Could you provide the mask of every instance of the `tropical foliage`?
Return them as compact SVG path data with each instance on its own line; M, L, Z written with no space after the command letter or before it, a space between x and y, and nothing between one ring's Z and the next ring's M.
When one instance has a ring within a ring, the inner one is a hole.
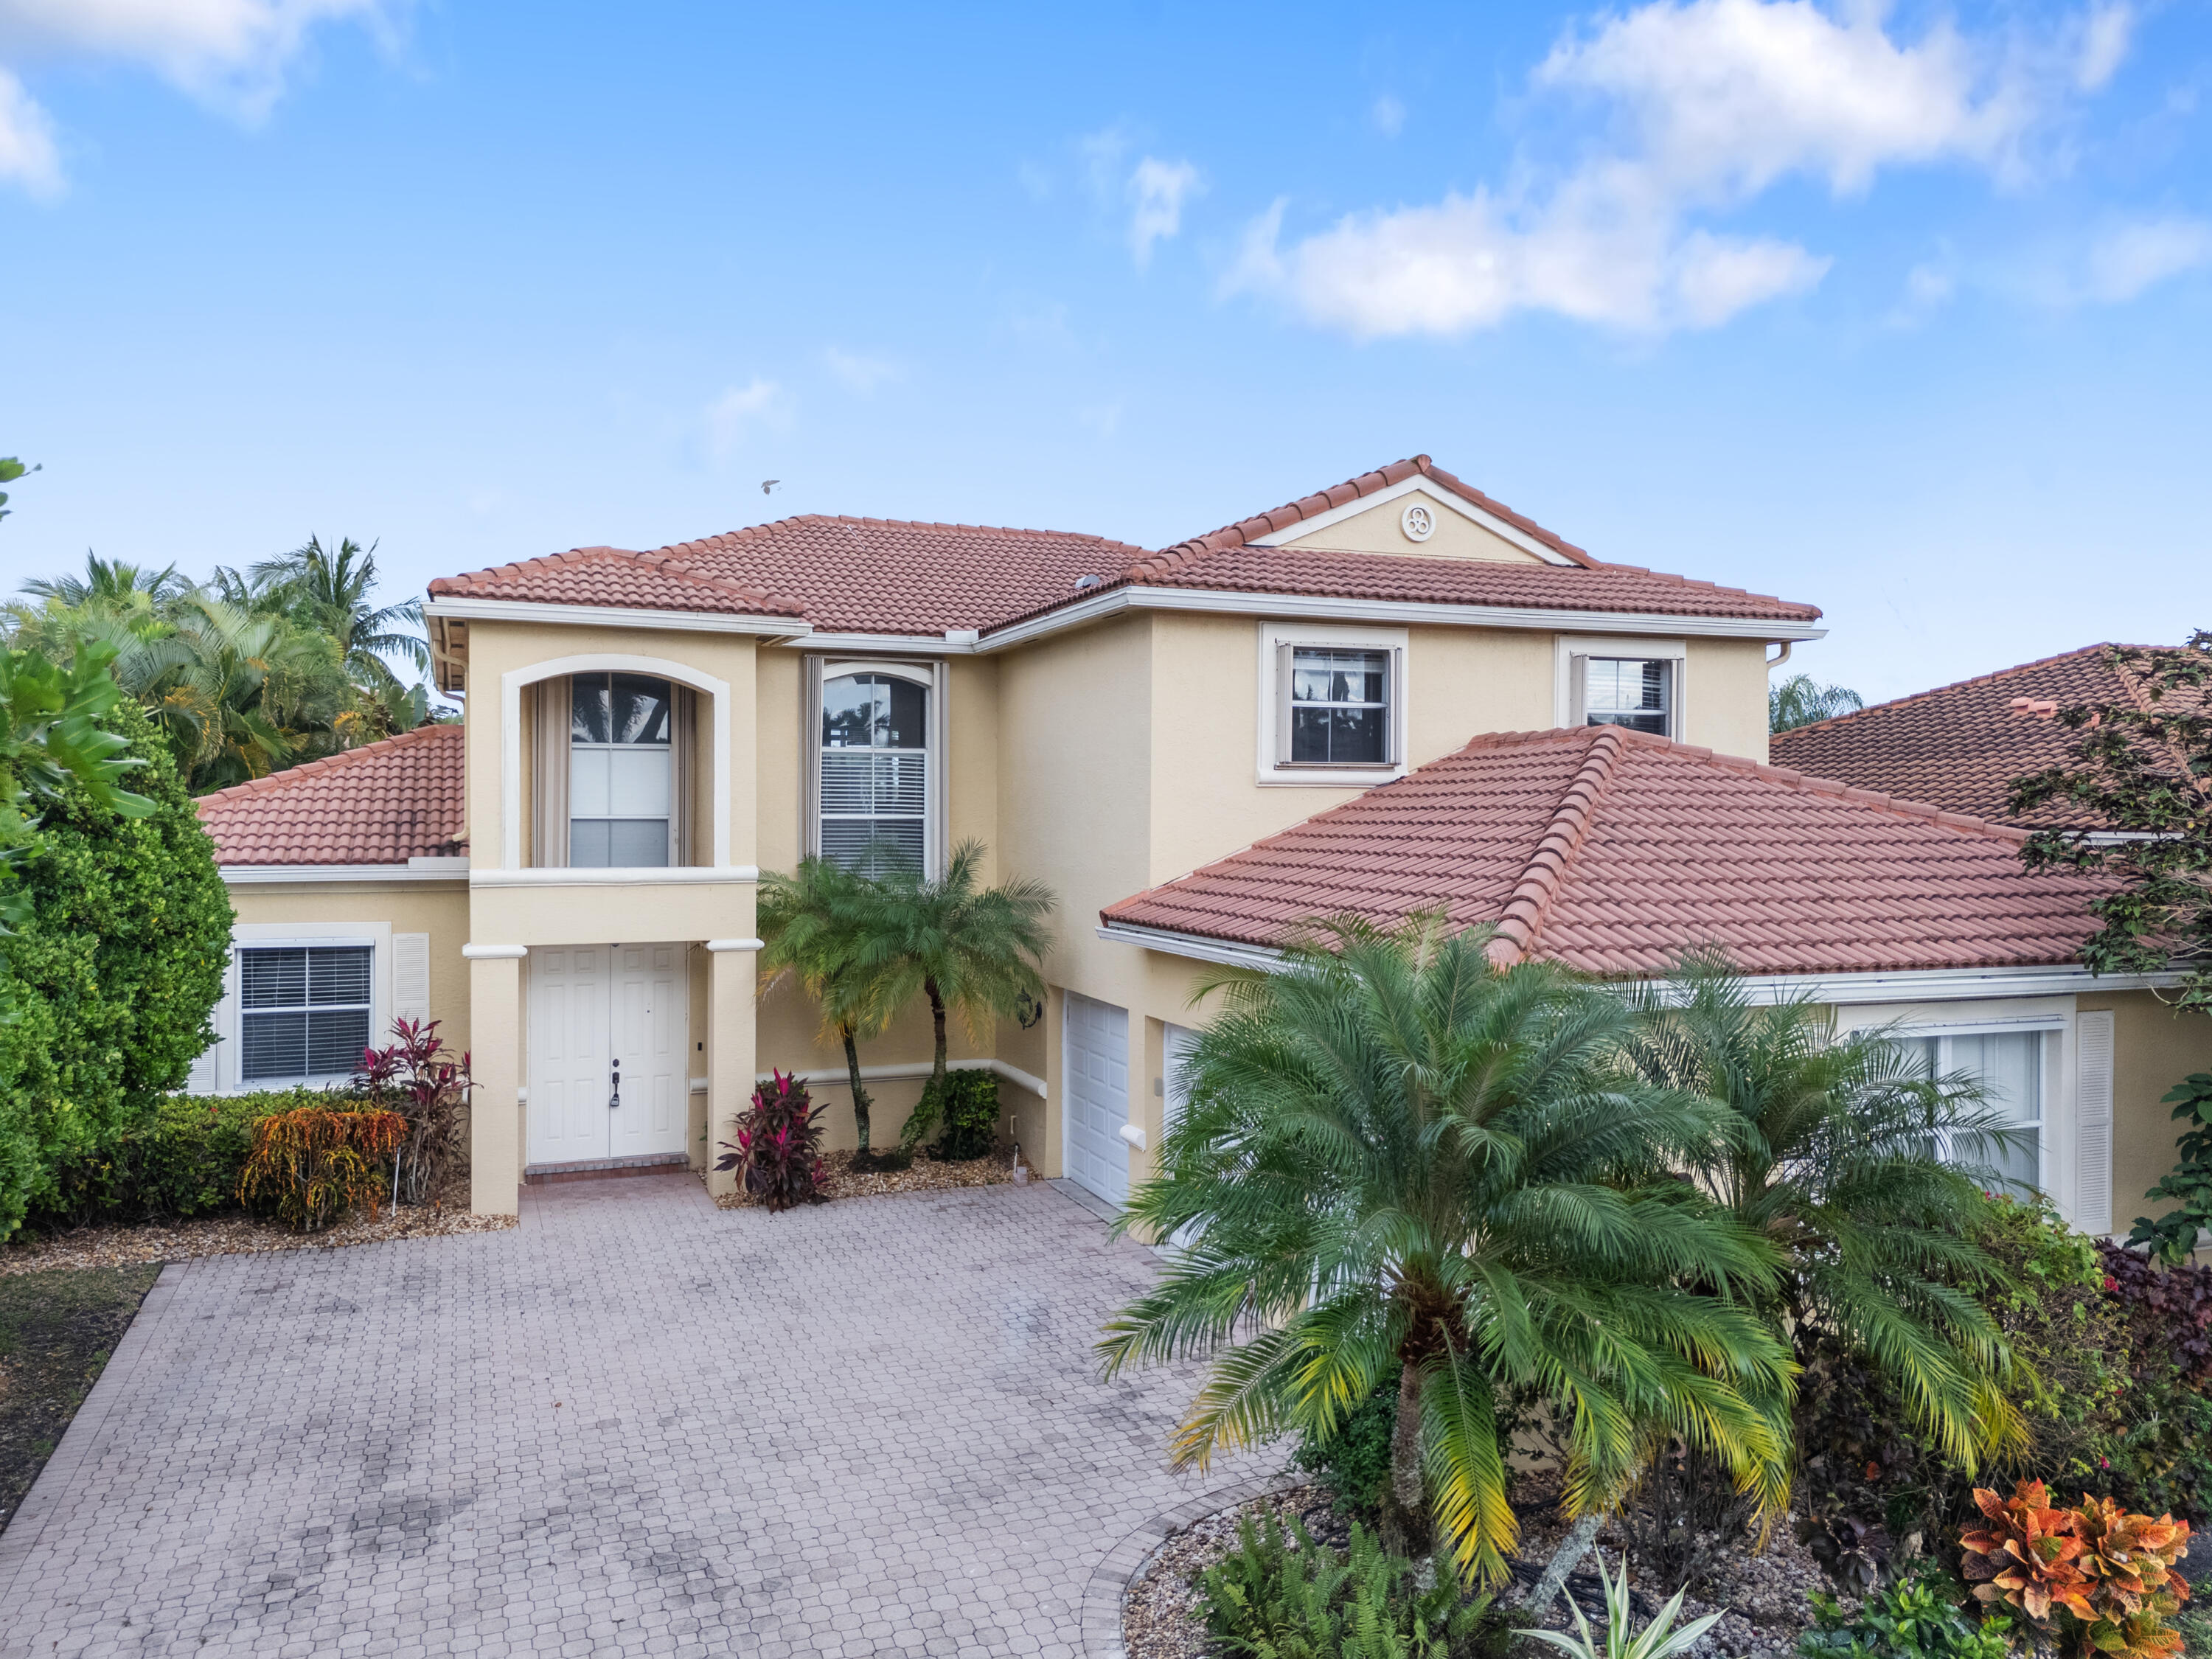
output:
M1329 1437L1357 1403L1392 1382L1398 1389L1383 1542L1401 1555L1446 1549L1466 1578L1498 1583L1517 1534L1503 1452L1515 1400L1546 1413L1562 1444L1569 1508L1593 1515L1613 1504L1662 1437L1710 1449L1764 1512L1778 1515L1788 1491L1790 1358L1756 1310L1780 1295L1780 1252L1672 1172L1702 1158L1716 1132L1716 1110L1688 1092L1638 1078L1619 1062L1636 1015L1618 998L1547 964L1492 965L1486 934L1421 916L1389 931L1352 919L1328 923L1288 951L1279 972L1224 974L1225 1006L1187 1059L1188 1105L1161 1144L1158 1176L1134 1193L1121 1224L1181 1243L1157 1284L1110 1321L1101 1347L1108 1370L1201 1352L1214 1363L1171 1447L1178 1465L1295 1430Z
M399 1115L407 1127L395 1153L394 1199L418 1204L442 1191L447 1163L460 1151L472 1083L470 1054L453 1057L437 1034L438 1023L402 1019L394 1022L392 1043L366 1050L350 1087L356 1098Z
M2159 1218L2136 1217L2128 1241L2130 1245L2148 1248L2160 1261L2173 1267L2192 1258L2203 1231L2212 1228L2212 1072L2191 1074L2168 1092L2161 1102L2172 1107L2172 1117L2190 1126L2179 1140L2177 1166L2147 1192L2147 1198L2174 1200L2178 1206Z
M824 1173L819 1152L821 1107L811 1103L806 1087L797 1077L775 1072L770 1082L757 1088L749 1109L738 1119L736 1142L727 1143L715 1166L718 1170L737 1170L740 1189L757 1199L773 1214L815 1200Z
M391 1164L407 1132L406 1121L395 1113L377 1109L350 1111L312 1105L260 1118L252 1125L252 1143L236 1191L240 1202L305 1232L321 1231L358 1208L375 1213L392 1182Z
M2184 1643L2170 1622L2191 1593L2186 1581L2171 1569L2188 1547L2189 1523L2130 1513L2111 1500L2085 1495L2079 1508L2053 1508L2042 1481L2022 1480L2009 1500L1985 1489L1973 1494L1984 1520L1961 1534L1962 1568L1978 1601L2010 1607L2062 1634L2069 1659L2108 1653L2139 1659L2161 1659L2179 1652Z
M1863 708L1861 695L1844 686L1819 684L1808 675L1799 672L1770 686L1770 731L1778 732L1828 720Z
M394 666L428 667L417 603L376 607L374 551L346 539L333 554L313 538L295 552L257 564L247 575L218 568L204 584L186 580L172 566L160 570L88 555L83 572L30 580L3 620L14 647L58 662L97 648L111 653L114 679L167 736L197 794L410 729L430 717L429 693L421 683L404 684Z
M2010 810L2019 813L2057 802L2076 809L2086 822L2081 828L2037 831L2021 850L2027 868L2061 867L2100 872L2118 879L2118 888L2091 903L2100 927L2082 948L2081 960L2099 974L2157 972L2177 962L2185 971L2174 1000L2185 1008L2212 1009L2212 631L2199 630L2178 648L2107 648L2112 663L2129 673L2137 695L2113 702L2030 705L2021 711L2026 716L2053 720L2080 734L2066 762L2014 781Z
M860 969L857 960L868 928L875 887L871 878L827 859L812 856L802 861L794 875L769 871L761 877L756 924L763 943L759 965L763 993L786 981L796 981L821 1010L822 1034L839 1041L846 1058L860 1152L866 1156L870 1149L872 1098L862 1080L858 1044L879 1034L896 1011L878 994L876 981Z
M88 807L131 818L146 817L155 810L152 800L124 787L143 762L127 754L128 739L103 722L121 696L110 675L108 653L95 648L76 653L64 665L21 652L0 650L0 932L27 920L29 899L17 886L22 863L30 853L38 822L25 810L57 801L71 787L81 793Z
M0 457L0 483L12 483L40 468L36 465L27 467L15 457ZM5 505L9 498L6 491L0 491L0 519L8 516L9 511Z
M209 1016L219 998L233 913L209 842L167 751L136 706L122 700L92 723L123 745L103 758L137 763L127 776L148 810L132 817L112 810L112 789L89 786L68 769L18 864L22 915L0 958L0 1239L15 1231L28 1205L52 1192L57 1169L106 1148L152 1118L163 1095L179 1088L210 1037Z
M1628 1053L1647 1080L1696 1095L1723 1109L1712 1138L1696 1157L1701 1182L1741 1224L1778 1249L1784 1264L1767 1312L1776 1328L1790 1332L1801 1365L1836 1347L1867 1358L1900 1389L1917 1430L1953 1464L1971 1473L1988 1454L2021 1443L2023 1426L1999 1383L2008 1358L1994 1322L1972 1294L1993 1273L1975 1237L1986 1228L1990 1203L1974 1167L1984 1148L2002 1148L2004 1129L1968 1079L1926 1077L1917 1057L1881 1030L1838 1033L1832 1012L1800 997L1762 1005L1722 957L1703 954L1680 963L1667 989L1644 992Z
M1723 1616L1718 1613L1706 1614L1676 1630L1686 1592L1680 1589L1641 1630L1634 1625L1626 1559L1621 1559L1617 1582L1605 1573L1602 1557L1599 1557L1599 1578L1604 1588L1607 1628L1602 1644L1595 1640L1578 1604L1569 1600L1577 1633L1572 1638L1558 1632L1533 1629L1524 1632L1528 1638L1555 1648L1576 1659L1667 1659L1689 1650Z

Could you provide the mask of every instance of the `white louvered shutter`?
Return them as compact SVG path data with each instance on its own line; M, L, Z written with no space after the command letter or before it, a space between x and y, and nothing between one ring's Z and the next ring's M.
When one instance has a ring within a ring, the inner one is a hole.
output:
M187 1078L186 1089L194 1094L214 1093L222 1087L225 1080L222 1058L228 1048L227 1036L235 1030L238 989L237 958L234 951L225 967L222 995L210 1018L216 1037L193 1063ZM235 1068L231 1067L228 1082L236 1083Z
M2112 1231L2112 1182L2114 1069L2114 1014L2108 1011L2083 1012L2077 1018L2077 1148L2075 1223L2080 1230L2096 1237Z
M427 1021L429 1017L429 936L426 933L399 933L393 935L392 1012L394 1020Z

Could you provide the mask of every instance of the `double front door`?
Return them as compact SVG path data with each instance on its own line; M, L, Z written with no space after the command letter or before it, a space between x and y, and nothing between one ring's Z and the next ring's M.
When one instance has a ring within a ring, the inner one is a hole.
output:
M675 943L531 948L527 1095L528 1164L544 1165L687 1152L689 1054L685 946Z

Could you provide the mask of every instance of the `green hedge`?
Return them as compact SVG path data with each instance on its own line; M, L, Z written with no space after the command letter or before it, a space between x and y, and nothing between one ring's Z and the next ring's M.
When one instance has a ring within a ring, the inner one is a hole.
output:
M238 1208L237 1190L255 1121L262 1116L313 1105L345 1109L356 1103L319 1091L298 1089L226 1097L175 1096L164 1098L146 1121L114 1136L106 1148L66 1160L51 1169L49 1186L33 1204L25 1225L42 1231L81 1225L187 1218Z
M132 774L131 787L156 803L151 817L129 821L106 812L74 787L46 810L21 872L31 916L0 944L0 1241L10 1236L31 1206L53 1206L56 1172L100 1157L149 1125L211 1037L208 1017L220 997L233 914L206 836L163 741L128 700L102 720L145 764Z

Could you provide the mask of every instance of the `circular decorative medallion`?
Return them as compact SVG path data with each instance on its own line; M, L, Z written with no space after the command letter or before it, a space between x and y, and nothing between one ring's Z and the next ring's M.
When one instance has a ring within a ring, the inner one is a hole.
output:
M1406 538L1416 543L1426 542L1434 533L1435 522L1431 507L1419 502L1412 502L1405 507L1401 514L1401 527Z

